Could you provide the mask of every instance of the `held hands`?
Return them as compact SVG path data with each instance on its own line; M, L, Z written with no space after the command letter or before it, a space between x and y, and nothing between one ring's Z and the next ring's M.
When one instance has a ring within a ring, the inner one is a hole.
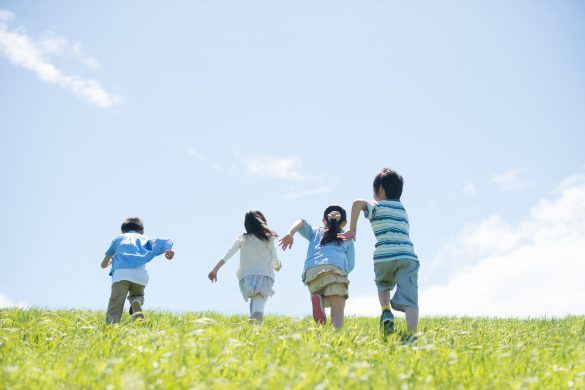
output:
M282 249L284 252L284 250L292 248L294 241L293 235L289 233L290 234L285 235L280 241L279 239L279 247L280 245Z
M213 284L213 282L217 282L217 271L213 270L208 274L209 281L210 280Z
M353 230L349 229L343 233L338 233L337 236L339 238L346 241L351 240L355 240L356 238L356 232Z
M168 250L164 252L165 256L166 259L169 260L173 259L175 252L172 250Z

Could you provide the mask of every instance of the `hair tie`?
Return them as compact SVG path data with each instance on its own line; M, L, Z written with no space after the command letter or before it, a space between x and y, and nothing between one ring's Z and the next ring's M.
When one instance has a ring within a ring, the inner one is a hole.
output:
M328 220L336 220L338 223L341 219L341 213L338 211L331 211L328 215Z

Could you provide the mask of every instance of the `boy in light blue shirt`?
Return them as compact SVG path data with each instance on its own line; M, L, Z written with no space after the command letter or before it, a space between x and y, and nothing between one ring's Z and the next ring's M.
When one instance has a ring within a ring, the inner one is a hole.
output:
M114 239L105 254L101 267L105 268L111 265L110 276L112 276L112 287L106 317L106 323L119 323L123 311L124 303L126 296L130 303L130 313L134 319L144 319L142 308L144 301L144 290L149 278L145 265L157 256L164 253L166 258L170 260L174 257L173 244L171 240L151 239L143 235L144 231L144 222L139 218L127 218L122 224L121 228L122 234Z
M375 277L382 314L379 321L385 337L394 330L394 318L391 308L405 313L407 325L413 340L417 327L419 314L418 307L418 279L419 261L409 236L409 220L405 209L400 200L403 188L403 177L393 170L385 168L375 178L373 183L374 201L357 200L353 202L351 215L350 228L338 237L349 240L355 239L359 214L363 211L364 215L370 222L377 241L373 256ZM390 300L390 294L396 285L396 292Z

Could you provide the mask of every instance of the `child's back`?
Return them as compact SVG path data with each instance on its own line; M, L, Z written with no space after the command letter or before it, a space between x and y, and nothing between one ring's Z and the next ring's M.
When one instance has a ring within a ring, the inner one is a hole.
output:
M368 202L364 211L364 216L370 221L372 229L376 238L376 242L373 259L375 263L397 259L407 259L418 260L411 240L409 236L409 220L405 209L400 200L393 200L383 199L378 201Z
M264 314L264 308L267 298L274 294L273 286L274 282L274 270L280 270L281 264L276 255L274 240L278 234L268 227L265 216L259 210L252 210L246 213L244 221L246 233L239 235L232 246L225 255L216 265L207 276L213 282L217 281L217 275L220 268L240 250L240 261L237 272L241 294L245 301L251 300L250 305L250 322L262 322Z
M123 311L124 301L127 297L131 305L130 312L134 318L144 318L141 307L144 303L144 290L148 282L149 278L145 265L157 256L164 253L167 259L172 259L174 255L172 248L173 244L171 240L152 239L144 236L144 224L140 218L127 218L121 226L122 234L115 238L106 252L101 265L103 269L111 264L111 269L109 274L112 278L112 288L106 316L107 323L119 323Z

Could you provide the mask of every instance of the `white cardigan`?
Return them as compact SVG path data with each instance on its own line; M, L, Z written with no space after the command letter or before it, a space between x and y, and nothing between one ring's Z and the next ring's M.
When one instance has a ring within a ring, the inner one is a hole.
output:
M275 237L271 237L268 241L264 241L251 234L241 234L236 239L233 245L223 258L225 263L240 249L240 263L236 275L240 280L247 276L256 275L267 276L274 280L274 269L279 267L281 263L276 254Z

